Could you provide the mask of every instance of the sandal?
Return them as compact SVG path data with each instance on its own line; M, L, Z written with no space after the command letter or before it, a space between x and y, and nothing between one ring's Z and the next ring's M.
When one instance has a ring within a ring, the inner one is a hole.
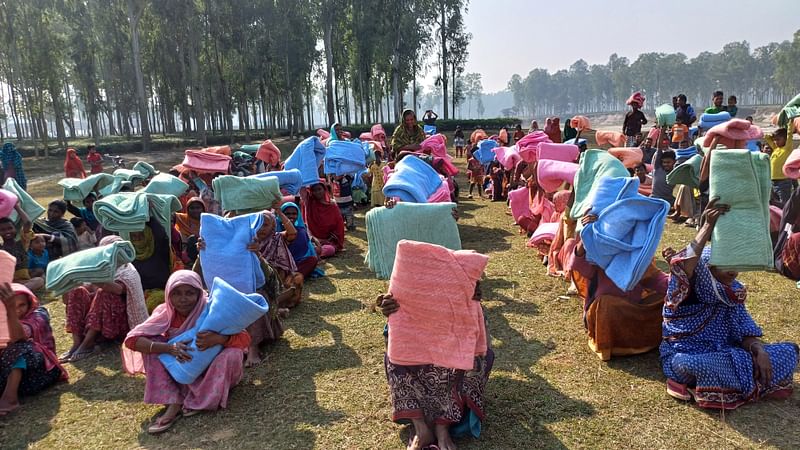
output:
M165 423L159 423L163 417L163 415L154 421L155 422L146 429L149 434L159 434L164 432L170 429L177 421L181 417L182 413L180 410L173 418Z
M186 418L188 418L202 413L203 411L204 410L196 409L189 409L184 407L181 411L181 415Z
M666 386L666 392L672 397L684 401L691 401L693 397L693 390L689 389L687 385L683 384L671 379L667 379Z

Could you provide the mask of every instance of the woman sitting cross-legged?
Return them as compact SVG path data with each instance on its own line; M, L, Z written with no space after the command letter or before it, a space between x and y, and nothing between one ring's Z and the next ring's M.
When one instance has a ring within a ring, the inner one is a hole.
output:
M747 288L737 280L738 272L725 271L709 264L712 248L705 246L719 217L728 211L729 207L712 200L703 213L703 225L690 245L676 254L672 249L665 249L664 254L671 267L671 274L663 312L663 341L660 348L662 367L667 379L667 393L673 397L688 401L694 399L701 408L734 409L743 404L766 397L784 399L791 395L793 374L798 362L798 345L787 342L767 344L760 339L763 333L748 312L744 304L747 296Z
M180 384L174 380L159 359L159 354L169 354L177 358L179 362L188 362L191 358L186 343L168 344L168 340L194 327L207 302L207 295L203 288L200 276L192 271L180 270L171 275L166 285L165 302L157 307L150 318L129 332L124 342L123 363L126 373L146 373L144 402L150 404L163 404L167 408L146 430L152 434L160 433L169 429L180 416L189 417L205 410L213 410L226 407L230 389L240 381L243 373L243 352L250 344L250 337L245 330L233 336L222 335L209 331L198 332L196 341L197 349L203 351L217 345L224 347L203 374L189 385Z
M297 267L297 271L306 279L310 278L316 267L319 260L315 246L322 247L315 244L308 232L300 212L298 205L292 202L286 202L280 208L281 212L292 222L296 232L296 236L288 245L289 250L294 260ZM277 231L280 232L284 231L283 221L278 217L277 226Z

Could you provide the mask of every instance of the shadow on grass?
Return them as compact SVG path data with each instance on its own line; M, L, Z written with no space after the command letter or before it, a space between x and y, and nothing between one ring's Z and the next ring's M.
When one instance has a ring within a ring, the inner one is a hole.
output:
M65 382L61 382L34 396L20 398L21 407L8 416L0 417L0 447L7 449L27 448L30 444L40 440L47 436L52 428L52 419L57 415L60 408L60 396L73 388Z
M797 427L797 417L795 412L800 402L796 393L792 398L785 400L760 400L755 403L742 406L733 411L726 411L724 414L717 410L704 409L702 411L712 418L717 420L720 427L727 425L756 443L760 446L784 449L797 449L800 442L800 427Z
M458 225L462 243L462 248L473 250L486 254L492 252L499 252L511 249L511 243L507 242L506 238L513 235L511 231L477 225L471 225L462 223Z

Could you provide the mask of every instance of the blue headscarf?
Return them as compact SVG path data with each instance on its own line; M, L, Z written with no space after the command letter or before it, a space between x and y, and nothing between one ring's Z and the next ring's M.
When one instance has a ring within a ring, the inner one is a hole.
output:
M286 202L281 207L281 211L285 213L288 208L295 208L298 214L293 224L297 230L298 234L295 240L288 244L288 247L297 264L309 257L317 255L315 248L307 231L306 226L303 220L301 210L297 204L293 202ZM284 227L282 224L281 219L276 217L276 232L284 231Z
M335 130L335 127L340 124L338 123L340 122L336 122L331 125L330 130L330 134L329 141L334 140L340 140L340 138L337 134Z
M17 151L13 143L7 141L2 148L2 152L0 155L0 162L2 162L2 170L7 171L9 167L14 167L15 174L14 178L24 191L27 187L27 180L23 170L21 154Z

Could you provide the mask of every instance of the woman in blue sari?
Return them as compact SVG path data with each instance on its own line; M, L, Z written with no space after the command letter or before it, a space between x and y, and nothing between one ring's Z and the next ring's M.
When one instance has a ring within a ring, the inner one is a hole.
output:
M293 202L287 202L280 207L286 218L292 221L297 233L296 238L287 245L297 267L297 272L301 273L305 279L309 279L316 268L319 259L315 248L315 244L308 232L297 204ZM281 232L284 228L279 218L276 231Z
M747 296L747 288L737 280L738 272L722 270L709 264L712 249L706 246L718 217L728 211L728 205L716 205L712 200L703 214L704 223L696 237L687 248L676 254L672 249L665 250L664 254L671 266L671 275L664 306L663 339L660 349L662 366L667 379L667 393L673 397L687 401L694 399L701 408L734 409L743 404L766 397L782 399L790 397L792 390L792 376L798 361L798 346L791 342L767 344L760 339L763 333L748 312L744 304Z

